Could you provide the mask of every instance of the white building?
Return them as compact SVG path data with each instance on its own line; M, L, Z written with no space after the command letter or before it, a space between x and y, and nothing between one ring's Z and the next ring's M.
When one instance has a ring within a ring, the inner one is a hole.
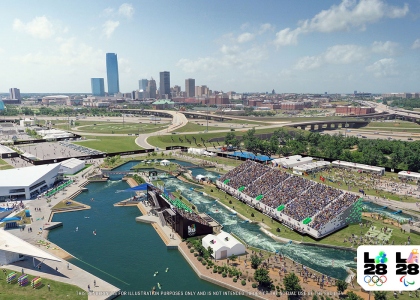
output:
M59 173L72 175L83 169L85 166L85 161L74 158L71 158L67 160L61 162L61 166L59 170Z
M333 161L332 164L333 167L337 167L349 169L356 171L360 171L365 172L372 173L380 175L384 175L385 173L385 168L383 167L372 166L368 165L355 163L351 162L342 161L336 160L338 161Z
M23 240L4 230L0 230L0 265L6 265L21 260L25 259L25 256L34 257L44 260L44 259L56 261L60 262L60 259L27 242Z
M241 243L234 237L227 232L221 231L217 236L212 234L205 236L202 240L202 246L206 248L210 247L214 250L212 256L216 259L224 259L233 255L241 255L246 253L245 245Z
M5 170L0 171L0 201L3 201L7 198L23 197L26 199L32 198L46 190L53 185L57 178L60 167L60 162L55 164L52 164Z
M398 173L398 177L401 179L407 179L412 180L416 182L419 182L420 180L420 173L408 171L401 171Z

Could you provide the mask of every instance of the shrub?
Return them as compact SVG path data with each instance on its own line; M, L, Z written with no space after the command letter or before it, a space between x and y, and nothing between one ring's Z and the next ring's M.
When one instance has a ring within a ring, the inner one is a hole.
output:
M217 273L218 271L218 270L215 266L213 269L213 273Z
M251 213L251 217L255 217L254 213Z
M257 284L256 283L252 283L252 287L255 288L257 287Z
M275 289L275 287L272 283L271 285L271 290L274 291Z
M223 270L224 269L219 268L217 273L220 274L222 274Z
M194 205L192 206L192 210L195 210L196 209Z
M226 272L223 272L222 274L222 278L223 276L224 278L228 276L227 275Z
M206 266L206 269L210 269L210 267L208 266Z
M191 250L190 248L190 253L194 253L195 250L192 248Z
M235 277L233 278L233 282L235 282L236 283L238 279Z
M187 248L188 246L188 249L191 249L192 246L188 244Z
M279 285L276 285L276 289L279 290L280 290L280 289Z
M232 202L233 201L229 200L229 204L232 204Z
M280 232L280 228L278 228L277 227L276 232Z
M246 285L246 281L244 280L242 280L241 283L244 287Z
M203 259L203 257L199 256L197 258L198 261L202 261Z
M277 292L276 295L276 297L280 297L281 295L282 294Z
M202 265L205 265L203 266L207 265L207 262L205 260L202 260Z
M213 189L209 190L212 192L213 192Z
M198 255L198 253L194 253L194 256L197 257Z

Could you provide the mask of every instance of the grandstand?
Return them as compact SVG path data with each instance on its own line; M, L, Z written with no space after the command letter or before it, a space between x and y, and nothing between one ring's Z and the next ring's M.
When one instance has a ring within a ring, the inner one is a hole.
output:
M321 238L343 227L352 222L359 222L361 217L359 196L319 183L309 180L303 177L292 175L277 169L251 161L247 161L230 171L217 180L216 184L219 188L277 220L289 227L301 233L310 235L316 238Z

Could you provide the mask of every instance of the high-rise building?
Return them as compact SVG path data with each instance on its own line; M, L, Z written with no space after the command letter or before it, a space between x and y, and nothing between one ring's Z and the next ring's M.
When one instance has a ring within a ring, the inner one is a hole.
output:
M152 78L148 81L148 85L146 90L150 98L156 98L156 90L157 92L156 81Z
M104 79L105 78L91 78L91 85L92 95L95 96L105 96Z
M139 90L141 90L146 91L148 84L148 80L146 79L143 79L139 80Z
M187 97L194 97L196 95L195 92L195 79L192 79L190 78L185 80L185 90L187 94Z
M108 94L111 95L118 93L119 93L119 80L118 67L117 54L113 53L106 53L106 60L107 76Z
M19 100L19 101L21 100L20 89L16 88L10 88L9 91L10 95L10 99L13 100Z
M162 71L164 72L160 72L160 89L159 87L160 98L166 98L166 96L164 95L168 95L167 97L169 98L171 94L170 85L170 72L166 71Z

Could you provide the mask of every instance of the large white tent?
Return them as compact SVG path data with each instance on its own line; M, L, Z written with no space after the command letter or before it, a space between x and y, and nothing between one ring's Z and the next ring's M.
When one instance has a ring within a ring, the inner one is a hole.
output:
M56 261L60 262L60 259L27 242L23 240L4 230L0 230L0 264L3 265L9 264L19 260L23 259L23 256L27 256Z
M71 175L76 173L81 170L85 167L85 161L74 158L71 158L62 162L61 161L61 166L59 172L64 174L68 174Z
M160 163L161 166L166 166L170 165L171 162L168 160L164 160L160 161Z
M217 236L212 234L205 236L202 240L202 246L206 248L210 247L214 250L212 256L216 259L223 259L229 257L233 255L241 255L245 253L246 249L244 245L237 240L237 239L227 232L221 231Z

